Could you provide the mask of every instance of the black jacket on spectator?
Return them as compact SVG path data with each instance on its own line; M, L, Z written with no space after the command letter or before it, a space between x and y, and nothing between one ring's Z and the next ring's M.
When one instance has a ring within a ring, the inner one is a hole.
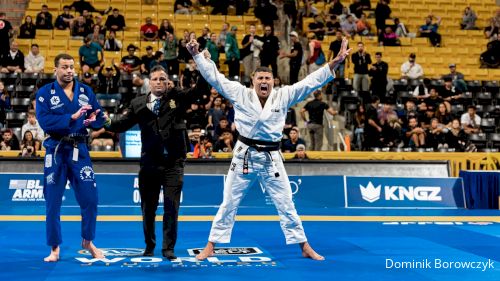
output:
M81 1L74 1L69 7L71 8L69 9L74 8L80 15L83 14L83 11L86 10L90 13L95 12L100 12L93 7L91 3L84 0L79 0Z
M24 55L19 49L13 59L8 50L8 52L1 55L0 60L1 64L3 67L12 66L19 66L24 72Z
M278 19L276 6L272 5L269 0L257 0L257 2L254 9L255 17L261 20L262 25L273 25L273 21Z
M104 66L101 67L98 73L99 85L97 93L104 94L115 94L119 92L120 72L119 68L115 65L113 65L113 66L115 70L115 75L110 76L112 77L107 77L102 74L103 70L104 70Z
M115 17L112 15L111 15L107 17L105 24L108 30L121 31L126 26L124 17L122 16L124 15L119 15L116 17ZM114 25L118 26L118 28L114 29L111 27Z
M53 29L52 17L51 13L48 12L44 13L41 12L37 14L36 19L36 28L39 29ZM40 15L44 14L45 16L45 18L44 18Z
M369 75L372 77L371 84L371 89L373 94L378 96L382 98L383 97L385 96L386 92L387 83L388 65L386 62L382 61L379 63L374 63L369 71Z
M365 52L363 56L358 52L356 52L352 54L352 62L354 65L354 73L357 74L368 74L368 65L372 63L372 62L371 58L369 54Z
M27 39L31 39L35 38L36 34L36 27L33 23L27 24L29 23L23 23L19 28L20 30L18 38Z
M389 6L384 4L378 3L375 9L375 16L376 20L375 21L377 29L382 31L383 33L385 26L385 20L390 18L390 16L392 12Z

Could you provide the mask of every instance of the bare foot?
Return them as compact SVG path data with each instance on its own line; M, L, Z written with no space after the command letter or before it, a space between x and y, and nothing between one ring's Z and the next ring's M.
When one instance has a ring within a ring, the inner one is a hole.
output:
M82 242L82 248L87 249L91 254L93 258L97 258L98 259L103 258L105 257L102 252L102 251L97 248L91 241L83 239Z
M308 258L310 258L314 260L325 260L325 258L314 251L308 242L303 242L305 243L300 243L300 246L302 250L302 253L303 257Z
M204 249L197 255L196 254L196 259L199 260L205 260L206 258L214 255L214 251L215 243L211 242L208 242Z
M59 260L59 256L60 250L59 246L53 246L52 248L51 246L51 251L50 255L44 258L44 261L47 262L57 262Z

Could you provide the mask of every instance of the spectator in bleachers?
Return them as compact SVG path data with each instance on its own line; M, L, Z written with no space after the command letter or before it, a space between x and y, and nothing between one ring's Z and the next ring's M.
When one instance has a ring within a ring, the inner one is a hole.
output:
M215 140L219 139L222 134L225 130L230 130L234 137L234 133L231 127L231 125L227 117L227 113L226 115L221 117L218 123L215 127L213 131L213 136Z
M19 142L18 138L14 135L11 129L4 129L2 132L2 138L0 144L0 150L6 151L15 150L19 150L20 148Z
M343 35L341 30L337 30L335 34L336 35L336 39L331 42L329 48L327 59L329 61L335 57L340 51L341 50L342 38ZM349 59L347 57L342 63L338 65L338 67L336 71L336 78L344 78L346 61ZM346 47L349 48L349 46Z
M24 22L19 28L19 33L18 38L27 39L31 39L35 38L36 34L36 27L34 23L33 22L32 17L28 15L28 16L25 17L25 21Z
M98 90L98 87L97 82L94 78L94 76L89 72L83 72L81 76L81 82L86 85L90 87L95 94Z
M349 7L349 9L350 13L354 14L358 19L362 17L361 16L363 12L364 8L360 0L354 0L354 1Z
M190 59L184 70L181 74L179 81L180 81L180 87L183 88L191 88L195 87L198 80L201 76L196 64L193 59Z
M371 96L371 100L366 109L365 117L364 134L364 141L365 141L363 145L365 149L370 149L376 147L380 147L381 145L380 140L382 129L378 116L377 110L380 100L378 96L374 95Z
M130 44L127 46L127 50L128 54L129 55L122 57L120 64L120 70L124 73L130 74L133 73L139 74L140 73L141 63L142 65L141 59L134 54L137 49L136 45Z
M293 158L292 159L304 160L308 160L309 158L307 154L306 153L306 146L304 144L301 144L297 145L295 154Z
M115 8L114 7L112 15L108 16L106 20L105 25L109 31L113 30L114 31L120 31L124 30L126 26L125 19L123 15L119 14L119 9Z
M406 142L409 147L416 148L425 147L426 141L425 143L426 134L424 129L420 127L417 121L417 117L411 117L408 124L408 128L406 132Z
M36 151L40 148L37 148L37 142L34 140L32 132L28 130L23 134L23 138L20 144L20 148L21 152L19 156L24 157L36 157Z
M27 122L22 126L21 133L22 136L25 136L25 134L28 130L31 133L32 139L36 142L35 147L38 151L40 149L41 145L41 144L44 140L45 136L45 134L43 130L40 126L36 118L35 111L33 110L29 110L27 114Z
M160 40L166 40L168 33L173 34L174 34L174 28L173 26L168 19L163 19L159 28L158 36Z
M500 29L500 27L495 20L495 18L491 18L490 21L490 25L485 28L484 31L485 38L489 39L490 41L494 40L498 37Z
M106 37L107 29L107 28L103 22L103 19L101 15L97 15L96 17L95 15L95 21L93 25L92 26L93 31L95 27L98 26L99 26L99 33Z
M264 26L267 25L273 25L273 21L278 19L277 12L277 7L269 0L257 0L255 5L254 7L254 11L255 17L259 19ZM308 2L313 2L308 0L306 6L313 5Z
M325 25L321 16L322 15L315 15L314 17L314 21L308 25L308 33L311 32L315 34L317 39L321 41L323 41L323 40L325 33Z
M290 130L289 134L289 138L284 141L282 148L282 152L286 152L287 153L291 152L295 152L297 148L297 146L301 144L304 145L306 144L304 140L300 138L299 129L296 127L292 127Z
M152 23L152 19L151 17L147 17L146 19L146 23L140 27L140 36L142 41L154 41L158 40L158 26Z
M343 22L341 22L341 27L343 32L346 37L353 39L357 33L357 26L354 18L353 15L349 14L348 14Z
M481 67L484 68L496 68L500 67L500 37L496 37L498 38L495 40L490 41L487 45L487 50L480 55Z
M92 42L97 44L101 46L102 47L104 47L105 40L105 36L100 32L100 26L96 24L93 28L93 32L87 35L87 39L88 37L91 41Z
M356 149L360 151L363 150L364 136L364 130L366 119L365 112L365 108L363 104L359 104L353 117L353 137L352 139L355 145Z
M402 127L400 122L395 114L389 114L386 120L379 120L382 127L382 131L380 135L381 137L380 141L381 141L383 147L392 148L400 147L404 146L402 130Z
M240 51L240 56L242 59L244 67L244 74L246 77L250 77L254 71L260 64L259 57L260 49L262 46L263 42L259 40L258 36L256 34L256 28L255 24L249 24L249 33L244 36L241 43L242 47Z
M90 37L85 37L83 41L85 43L79 48L79 52L80 62L81 68L84 73L88 72L91 70L98 72L100 68L101 61L104 59L104 55L102 47L98 44L92 41ZM100 58L98 57L100 53Z
M0 81L0 129L4 128L5 127L6 117L6 112L11 110L10 95L5 86L3 81Z
M394 22L393 31L394 29L397 36L398 37L406 37L415 38L416 36L416 34L415 33L411 33L409 32L404 24L405 23L400 22L400 19L398 18L394 18Z
M428 110L435 111L440 103L444 102L443 101L442 97L439 94L436 89L436 88L431 87L429 93L429 97L425 99L425 101Z
M103 64L100 69L98 73L98 77L99 85L98 89L95 93L97 99L102 99L106 100L113 99L120 101L122 99L122 95L119 93L120 73L120 69L116 65L114 59L111 60L111 66L106 66Z
M433 148L435 150L443 148L448 148L447 139L447 134L448 130L444 125L439 122L438 118L432 118L430 127L427 131L426 136L426 143L429 148ZM450 123L451 125L451 120Z
M108 37L104 43L104 50L109 51L120 51L122 48L123 46L122 41L116 38L116 33L114 30L110 30Z
M217 35L216 33L212 33L210 34L210 38L208 41L207 39L206 48L210 54L211 61L212 59L218 68L219 66L219 49L217 45Z
M380 33L379 38L379 45L382 46L400 46L401 44L399 39L398 38L397 34L393 31L391 26L386 26L384 31Z
M460 122L465 133L468 134L479 133L480 131L481 117L476 114L476 108L474 105L470 105L469 107L468 105L467 113L462 114L461 118L461 122Z
M199 141L195 146L193 150L193 158L198 158L196 159L203 158L212 158L213 145L210 139L206 134L202 132L199 136Z
M384 103L382 107L377 110L377 116L381 124L388 124L389 120L389 116L397 116L397 114L392 105L387 103Z
M20 73L24 71L24 55L21 50L19 50L17 41L12 41L9 52L1 54L0 58L1 68L0 72L5 73Z
M400 121L404 128L408 127L409 118L413 117L417 117L418 120L419 113L417 110L415 103L413 100L410 99L406 101L404 109L398 114Z
M140 70L141 74L145 75L149 75L149 72L151 68L151 63L154 59L155 61L155 55L153 52L153 47L151 46L147 46L146 49L146 54L141 57L141 68Z
M376 95L380 97L385 97L387 90L386 91L387 85L387 77L389 65L386 62L382 61L382 52L376 52L375 57L376 60L369 70L369 74L372 78L371 81L371 88L372 94Z
M368 22L365 12L364 14L363 12L361 16L356 23L357 29L357 34L359 34L361 36L373 36L371 24Z
M453 119L453 120L449 129L449 133L447 135L447 143L449 148L452 148L456 150L454 151L464 151L466 146L467 139L467 135L461 126L460 121L458 118Z
M344 6L341 4L340 0L333 0L330 5L330 7L328 13L332 15L338 15L336 16L342 15Z
M222 118L226 118L225 115L226 115L225 111L222 106L222 97L220 96L215 97L217 98L213 98L213 102L212 106L208 107L207 106L208 110L207 114L208 118L207 128L211 128L213 131L215 128L215 126L219 124L219 122ZM212 96L211 99L212 101Z
M84 19L87 25L90 26L91 29L91 31L94 24L94 20L92 15L88 10L84 10L82 14L82 16Z
M230 129L226 129L224 130L223 130L220 136L217 140L215 144L214 151L217 152L232 152L234 147L234 137Z
M322 66L326 61L326 59L323 51L321 42L317 39L315 34L314 33L310 33L307 35L308 39L308 55L307 59L308 69L308 73L311 73L322 67Z
M228 14L228 8L230 4L230 0L210 0L210 6L214 7L213 8L211 12L211 15L215 15L219 14L226 15Z
M229 32L229 23L225 22L224 24L223 22L222 28L219 34L218 38L217 43L219 47L219 51L223 53L225 52L225 43L227 35ZM188 41L186 42L189 42L189 38L187 38Z
M375 18L376 18L375 22L377 30L377 34L379 34L385 30L386 25L385 23L386 19L389 19L392 12L391 9L388 4L389 4L388 0L380 0L377 4L376 8L375 9Z
M227 35L225 44L226 64L228 64L229 72L229 77L239 76L240 62L240 52L236 38L237 26L232 26L230 31Z
M83 16L79 16L74 22L71 31L71 36L76 37L85 37L92 32L90 24L89 26Z
M444 103L440 103L437 107L437 109L434 116L438 121L438 123L442 125L447 127L451 125L452 117L452 116L450 112Z
M36 17L36 28L39 29L53 29L52 15L48 10L48 6L44 4L43 6L42 4L41 12L38 13Z
M429 95L431 84L431 80L428 78L424 78L422 82L412 91L412 95L419 100L423 100L429 97Z
M68 7L72 9L73 9L79 13L81 15L82 15L84 10L86 10L92 13L92 12L96 12L101 14L102 15L108 14L112 9L112 7L110 7L105 10L101 11L96 9L91 3L84 0L76 0Z
M204 26L202 30L202 34L197 38L197 41L200 45L200 51L206 48L206 42L209 40L210 36L210 29L206 26Z
M195 32L189 32L188 30L184 30L184 35L182 39L180 40L178 48L178 58L179 62L186 63L193 57L190 54L187 50L187 43L190 42L191 34L193 34L196 40L196 37L194 33Z
M28 73L43 73L44 71L45 59L40 53L38 44L32 44L31 46L31 50L28 55L24 57L24 62L25 72Z
M420 64L416 63L416 54L412 52L409 56L408 61L404 62L401 66L401 78L406 79L412 79L412 80L421 78L425 75L423 69Z
M0 55L9 51L10 41L11 36L12 38L13 32L13 28L10 22L6 19L6 15L4 12L0 12Z
M460 104L462 97L462 91L461 91L457 88L453 86L451 77L445 77L444 80L444 88L440 90L440 95L443 99L448 110L449 112L451 109L451 105Z
M63 8L63 13L57 16L54 24L56 29L61 30L65 30L69 28L70 28L71 25L73 20L74 20L74 17L71 13L70 15L70 10L69 6L65 5Z
M467 92L468 89L465 80L464 75L456 70L456 64L452 63L453 64L449 64L450 73L443 75L442 79L451 79L453 85L460 93Z
M294 84L298 81L298 77L300 69L302 64L303 50L299 40L300 40L297 32L293 31L290 33L291 45L290 53L281 52L283 53L278 57L282 58L286 58L285 57L289 58L289 79L290 85Z
M177 14L190 14L192 10L192 5L194 4L190 1L192 0L176 0L174 4L174 13Z
M195 101L191 103L191 108L187 110L185 120L186 118L186 125L189 129L190 128L195 125L200 127L201 128L206 128L207 124L207 114L206 110L201 107L196 101Z
M278 77L277 57L279 56L280 48L280 43L278 38L274 34L272 25L264 25L264 33L263 37L258 38L263 41L262 51L260 53L260 58L261 66L267 67L271 66L273 74L273 77Z
M430 128L431 121L435 116L435 111L437 106L435 107L434 108L432 104L428 105L424 102L419 103L419 115L417 119L419 121L420 125L421 128L426 129Z
M170 75L179 75L179 67L178 54L177 54L179 46L178 47L178 42L173 33L167 33L167 36L163 46L163 51L165 60L167 63L168 68L166 69L169 76Z
M318 151L322 150L323 142L323 134L324 130L323 121L323 116L325 111L332 116L337 115L337 112L327 105L329 104L322 101L322 95L321 90L317 90L313 93L315 99L309 102L300 110L300 114L303 121L306 122L306 126L309 133L310 141L310 149L308 150ZM305 111L309 113L309 119L306 119Z
M476 26L476 22L477 18L476 14L469 5L464 10L464 12L462 16L462 20L460 25L462 30L474 30L478 29Z
M358 42L357 47L358 47L358 51L352 54L351 59L354 66L353 89L358 92L362 91L367 93L369 90L369 84L370 84L368 72L368 65L372 63L370 55L365 50L364 44L362 42ZM366 99L364 102L366 103Z
M337 31L341 31L341 26L336 15L328 15L328 19L325 24L326 28L325 33L327 35L335 35Z
M113 132L108 131L104 128L100 128L102 129L92 129L91 133L90 134L90 143L91 147L100 147L104 148L109 147L114 148L111 150L114 150L115 141L117 140L116 138L116 134Z
M436 17L432 14L430 14L426 19L426 20L425 24L421 26L419 30L420 32L420 36L423 37L428 37L432 45L436 47L440 47L441 41L441 36L438 32L438 29L441 23L441 19L440 17ZM433 19L437 19L435 23L433 23Z

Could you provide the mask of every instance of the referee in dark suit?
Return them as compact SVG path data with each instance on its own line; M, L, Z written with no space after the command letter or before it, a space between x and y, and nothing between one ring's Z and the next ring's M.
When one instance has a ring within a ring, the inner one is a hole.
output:
M163 224L163 238L162 255L170 260L176 259L174 251L177 238L178 222L178 213L183 180L184 168L188 142L184 117L186 111L190 106L191 98L200 87L188 89L183 91L177 88L167 89L168 77L165 69L160 66L154 66L150 71L150 93L137 97L133 99L126 113L122 118L107 125L107 130L118 132L124 132L139 123L142 146L139 176L139 187L143 220L143 227L146 246L143 256L153 256L156 244L155 225L155 219L161 187L163 186L164 207Z

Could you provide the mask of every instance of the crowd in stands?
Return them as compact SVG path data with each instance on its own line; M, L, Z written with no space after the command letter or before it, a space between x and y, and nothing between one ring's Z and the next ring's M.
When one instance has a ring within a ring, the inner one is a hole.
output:
M417 53L408 53L408 60L400 66L401 77L396 82L388 78L389 64L384 61L382 52L371 53L361 38L374 38L380 46L399 46L403 37L427 37L431 46L442 48L442 36L439 32L442 18L431 13L426 16L418 30L410 30L397 18L393 18L389 0L380 0L374 8L368 0L354 0L350 5L338 0L325 1L329 8L323 11L316 8L313 0L303 0L299 6L296 0L226 0L220 1L198 0L177 0L174 4L174 14L200 14L207 10L213 15L233 12L237 15L247 14L252 10L259 22L245 26L249 30L242 30L229 22L223 23L220 33L213 32L206 26L201 30L184 30L182 37L177 39L173 19L163 19L157 23L150 17L145 18L138 32L146 52L140 57L136 56L139 46L124 43L117 34L130 29L119 9L110 7L104 10L97 10L86 0L77 0L55 16L50 13L47 5L43 5L36 17L26 16L21 26L16 30L18 39L34 39L28 54L24 55L14 37L14 29L0 11L0 20L4 23L0 33L0 71L4 78L18 72L16 83L21 83L23 73L42 74L47 63L36 43L37 31L50 29L67 30L70 37L83 43L78 51L81 70L79 79L93 88L102 105L116 117L126 112L127 105L135 95L147 94L149 69L156 65L164 66L170 75L170 87L200 87L199 95L190 98L191 107L186 113L186 122L190 130L189 139L194 157L209 158L213 152L232 152L238 132L233 124L234 111L229 103L204 81L185 46L192 38L200 42L200 48L210 51L211 58L230 79L249 85L251 74L258 66L270 66L275 78L275 87L282 87L280 78L285 77L286 85L298 82L301 71L308 73L315 71L339 52L342 38L347 37L356 44L348 62L355 66L352 81L346 79L346 63L337 69L337 79L324 89L316 92L305 104L297 107L301 120L297 120L295 110L289 111L284 129L283 152L297 152L297 158L308 158L304 150L322 150L325 127L323 115L327 113L335 118L340 116L345 117L345 132L352 132L352 147L356 150L388 149L393 150L410 149L472 151L483 148L495 148L499 118L498 86L491 85L490 97L484 104L477 97L490 89L483 85L469 84L463 74L457 71L457 65L450 61L450 73L442 73L442 80L426 79L425 70L417 61ZM21 150L22 156L31 156L41 149L44 136L33 113L33 102L21 109L28 115L18 137L7 120L8 113L20 113L14 107L12 101L18 98L15 85L10 91L5 83L0 81L0 128L4 128L0 144L2 150ZM500 8L494 14L483 34L489 41L487 49L480 57L482 67L500 67ZM94 150L114 150L119 137L102 129L90 132L90 144ZM472 7L467 6L461 19L456 19L458 29L475 30L477 17ZM290 30L285 34L275 35L275 29L282 23L278 19L283 16L290 22ZM119 62L105 57L105 51L127 51ZM34 84L34 89L49 81L40 75ZM327 50L323 50L322 43L327 38L333 38ZM289 61L284 68L277 67L283 58ZM309 134L308 138L301 138L300 131ZM263 34L258 34L257 28L260 24ZM371 24L369 18L375 18L375 25ZM240 41L239 33L245 34Z

